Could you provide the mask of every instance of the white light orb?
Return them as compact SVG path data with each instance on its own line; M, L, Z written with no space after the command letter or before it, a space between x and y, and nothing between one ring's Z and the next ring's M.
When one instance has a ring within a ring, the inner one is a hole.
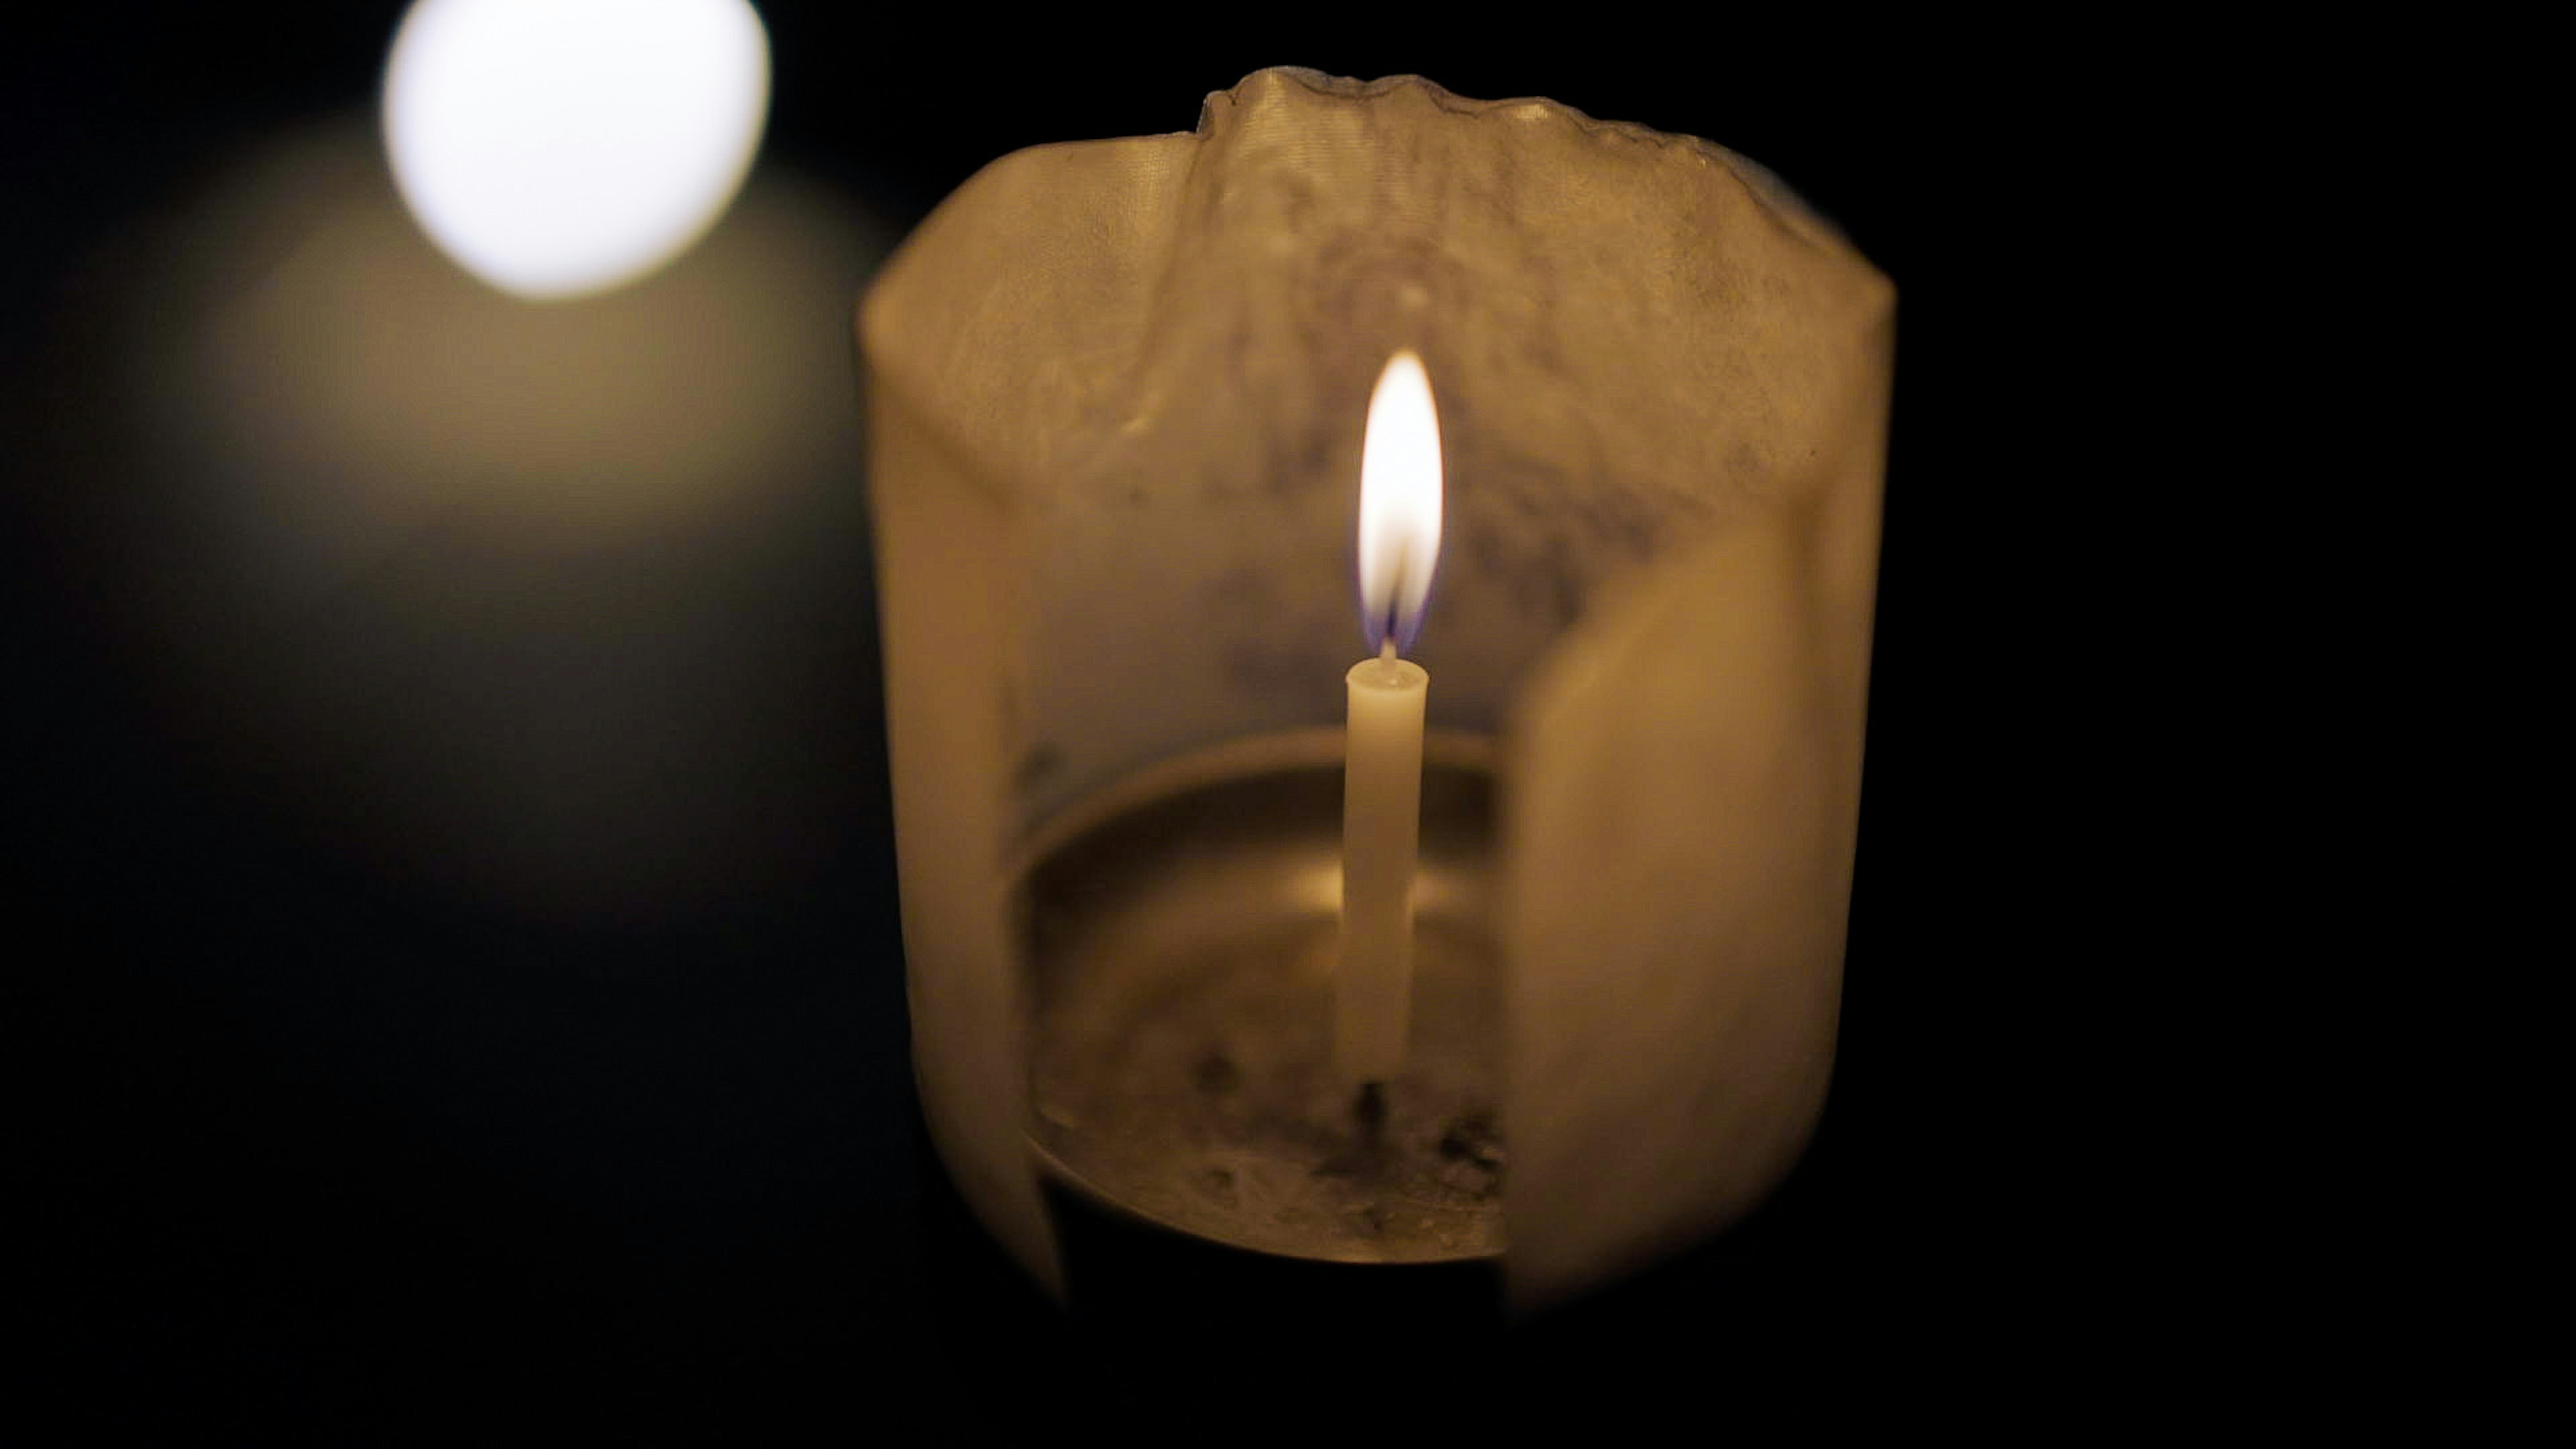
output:
M605 290L642 277L685 250L716 222L739 187L758 147L768 100L770 56L763 24L746 0L417 0L399 27L387 65L383 120L393 175L407 206L433 241L465 268L505 291L532 299L571 297Z

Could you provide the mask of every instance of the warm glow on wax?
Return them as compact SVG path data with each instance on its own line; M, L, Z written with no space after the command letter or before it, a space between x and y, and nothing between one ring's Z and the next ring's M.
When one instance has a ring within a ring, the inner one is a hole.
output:
M1443 482L1438 430L1428 379L1419 356L1403 350L1388 363L1373 394L1363 446L1358 549L1365 634L1377 655L1348 670L1341 953L1336 995L1335 1043L1338 1067L1350 1082L1383 1082L1402 1069L1409 1034L1413 935L1413 891L1417 857L1427 670L1396 655L1419 631L1439 544Z
M768 101L769 59L766 31L746 0L417 0L396 34L384 81L383 115L390 161L404 202L437 245L471 272L505 291L529 298L562 298L600 291L641 277L684 251L718 219L743 181L757 148Z

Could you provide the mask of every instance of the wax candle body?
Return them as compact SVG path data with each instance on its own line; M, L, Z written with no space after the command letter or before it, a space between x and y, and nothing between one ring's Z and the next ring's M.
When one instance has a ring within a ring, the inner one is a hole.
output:
M1894 294L1882 276L1763 171L1721 148L1524 99L1470 101L1413 78L1367 81L1267 70L1206 101L1197 132L1037 148L994 163L922 223L872 285L864 317L900 842L917 1059L929 1127L968 1202L1036 1272L1056 1265L1027 1150L1029 1062L1010 1047L1035 992L1005 931L1016 843L1165 761L1331 723L1328 677L1361 656L1327 563L1350 549L1358 412L1391 351L1415 348L1440 384L1449 546L1438 589L1444 737L1501 743L1493 934L1509 1010L1495 1120L1509 1129L1510 1294L1529 1307L1588 1289L1730 1222L1776 1180L1830 1070L1839 953L1867 676ZM1420 1096L1449 1013L1426 996L1388 1110ZM1438 974L1447 911L1437 870L1420 877L1415 995ZM1250 1177L1195 1161L1167 1190L1248 1199ZM1283 875L1307 910L1329 909L1333 884ZM1696 551L1738 534L1723 574ZM1444 834L1437 809L1420 826L1426 861ZM1751 572L1763 548L1786 551L1781 570ZM1670 684L1641 715L1639 683ZM1763 649L1719 649L1733 628ZM1628 762L1652 739L1653 775Z
M1417 858L1427 670L1390 654L1354 665L1346 675L1348 707L1341 950L1336 998L1335 1038L1339 1068L1353 1082L1384 1081L1402 1068L1409 1033L1413 931L1413 886Z

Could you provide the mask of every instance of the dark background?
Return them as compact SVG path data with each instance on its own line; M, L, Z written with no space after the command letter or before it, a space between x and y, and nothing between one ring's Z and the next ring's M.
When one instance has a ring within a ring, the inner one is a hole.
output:
M2087 903L2031 784L2084 728L2067 688L2063 608L2039 601L2076 519L2047 460L2084 393L2063 381L2088 228L2074 173L2092 163L2079 77L2034 78L1970 33L1875 34L1827 20L1796 36L1665 33L1634 17L1530 36L1453 11L1435 23L1163 21L1103 12L1081 36L827 4L768 4L775 97L764 152L906 226L985 161L1029 143L1187 129L1203 94L1272 63L1364 76L1419 72L1468 97L1547 95L1595 115L1709 137L1766 163L1839 223L1900 288L1901 355L1843 1056L1823 1133L1787 1192L1716 1247L1456 1358L1388 1315L1206 1362L1067 1325L982 1244L923 1155L910 1091L864 515L844 509L803 539L770 606L805 642L764 655L761 678L800 709L799 750L772 771L844 824L799 864L640 921L496 905L374 869L293 803L293 764L208 745L118 617L113 524L63 501L121 487L80 369L84 261L271 133L369 104L399 6L312 1L259 7L57 8L15 25L0 96L11 493L6 505L8 808L6 995L12 1053L9 1318L96 1437L368 1441L514 1429L595 1438L734 1428L761 1438L845 1438L898 1427L1100 1424L1228 1437L1250 1427L1344 1433L1356 1402L1482 1433L1532 1412L1651 1405L1713 1419L1765 1410L1822 1418L1985 1400L2090 1333L2065 1307L2056 1245L2102 1215L2057 1176L2083 1106L2025 1087L2041 1048L2093 1018L2083 991L2048 982ZM708 611L744 601L711 583Z

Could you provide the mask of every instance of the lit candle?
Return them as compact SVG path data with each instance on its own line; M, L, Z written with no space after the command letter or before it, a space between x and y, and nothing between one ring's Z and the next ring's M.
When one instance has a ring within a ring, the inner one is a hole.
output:
M1078 1199L1251 1253L1342 1263L1497 1261L1515 1307L1545 1307L1679 1252L1751 1212L1798 1159L1832 1080L1870 651L1895 297L1885 278L1769 174L1723 148L1525 98L1476 102L1424 82L1266 70L1205 101L1196 132L1040 147L993 163L926 219L873 282L861 317L915 1068L931 1138L976 1214L1044 1282L1122 1283L1051 1202ZM1369 526L1353 573L1351 479L1363 452L1375 495L1402 381L1411 384L1420 465L1475 478L1455 507L1460 545L1440 560L1442 741L1419 731L1426 679L1392 727L1371 711L1430 594L1431 530ZM1316 728L1316 688L1353 664L1331 578L1357 583L1369 622L1344 736ZM1441 360L1439 420L1412 361L1398 362L1363 431L1358 371L1408 343ZM1345 766L1348 859L1337 868L1332 775ZM1347 959L1337 960L1336 880L1346 873Z
M1421 359L1409 350L1396 353L1382 373L1370 403L1362 454L1358 544L1359 578L1365 633L1378 654L1348 670L1341 949L1337 986L1335 1038L1338 1065L1347 1079L1362 1084L1386 1081L1401 1069L1407 1048L1413 939L1413 888L1417 854L1427 670L1398 656L1419 629L1437 556L1441 528L1442 480L1440 442L1432 395Z

